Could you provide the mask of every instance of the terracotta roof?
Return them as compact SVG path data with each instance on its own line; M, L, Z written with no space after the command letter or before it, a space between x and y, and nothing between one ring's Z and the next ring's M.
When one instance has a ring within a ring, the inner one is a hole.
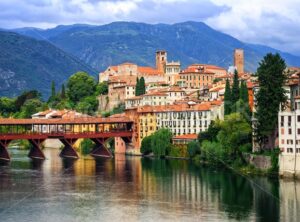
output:
M163 74L162 72L158 70L151 67L148 67L138 66L138 72L142 74L153 75L158 75Z
M224 90L226 88L224 87L226 86L223 85L219 86L209 89L209 92L217 92L221 90Z
M177 140L178 139L192 140L196 140L198 138L197 134L186 134L182 135L178 135L173 137L173 139Z
M186 69L181 71L179 74L188 74L192 73L201 74L210 74L214 75L216 73L208 71L205 70L201 71L200 72L198 68L190 68L190 67Z
M48 125L55 124L87 124L108 123L127 123L132 122L129 118L125 117L117 118L106 118L94 117L92 118L82 118L64 119L60 118L52 119L21 119L1 118L0 121L0 125L23 125L42 124Z

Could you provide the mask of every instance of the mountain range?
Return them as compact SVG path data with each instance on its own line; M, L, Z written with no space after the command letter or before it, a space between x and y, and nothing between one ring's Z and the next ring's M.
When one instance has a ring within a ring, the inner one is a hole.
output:
M9 51L12 51L10 59L6 59L0 56L0 71L15 72L13 79L19 87L15 88L10 91L19 91L27 87L36 87L38 90L50 85L48 81L54 80L65 81L67 77L77 69L84 69L94 75L96 73L105 69L110 65L115 65L124 62L132 62L142 65L154 66L155 62L155 52L159 49L167 50L168 54L168 60L180 61L183 68L192 63L202 63L219 65L225 68L233 64L233 52L235 48L243 48L245 52L245 66L247 71L255 72L259 62L267 52L279 52L290 66L300 66L300 57L265 46L245 43L231 36L213 29L201 22L187 22L170 25L166 24L158 24L154 25L142 23L128 22L116 22L106 25L96 26L81 24L63 26L62 25L49 29L25 28L9 30L20 35L2 32L0 34L0 44L4 44L2 38L16 39L30 43L30 47L26 47L22 44L10 45ZM29 50L36 51L36 53L43 53L24 57L28 65L39 65L44 68L47 65L47 74L40 69L33 73L23 69L24 66L18 62L18 55L12 52L16 51L25 53ZM25 77L34 76L34 81L24 83L19 77ZM0 95L6 94L8 89L0 85ZM8 68L12 62L16 69ZM54 52L60 54L60 56L53 56ZM44 89L45 93L49 93L49 90ZM48 54L45 59L43 54ZM3 49L7 50L5 44ZM42 84L38 84L40 80Z

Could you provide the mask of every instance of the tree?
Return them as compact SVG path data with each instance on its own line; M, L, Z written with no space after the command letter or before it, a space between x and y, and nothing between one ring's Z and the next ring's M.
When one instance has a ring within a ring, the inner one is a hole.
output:
M241 147L246 144L251 142L251 136L252 130L250 125L243 117L240 113L233 113L225 117L225 121L221 122L220 124L220 128L221 128L217 136L218 141L221 143L226 152L227 152L232 155L233 158L240 157L242 161L243 160Z
M26 101L22 107L21 110L20 114L17 116L20 118L31 118L32 115L42 110L43 110L44 104L38 99L30 99Z
M144 77L141 77L140 82L139 80L140 87L139 85L140 89L140 95L144 95L146 92L145 81Z
M84 98L77 103L76 108L75 106L76 111L83 113L90 114L88 115L93 115L96 110L97 110L98 106L98 101L95 96L89 96Z
M136 81L135 92L135 96L139 96L140 94L140 81L138 77L137 77Z
M204 140L212 141L210 142L215 141L217 140L217 136L221 128L220 127L220 122L219 120L215 121L212 121L207 130L204 132L199 133L198 138L199 143L200 143L201 145Z
M196 154L200 154L201 150L200 151L200 146L199 142L195 141L190 141L192 142L188 143L187 148L187 150L189 157L193 158L192 157L196 156Z
M10 115L11 114L16 111L15 100L16 99L12 99L7 97L1 97L0 100L0 114L4 117L9 117Z
M240 100L238 102L239 108L240 106L240 111L245 118L250 122L251 120L251 111L249 103L249 97L248 92L247 85L245 81L243 81L241 82L240 91Z
M230 83L228 79L227 78L226 83L224 98L224 114L225 116L230 114L231 112L232 101L231 94Z
M41 94L36 90L32 90L30 91L24 91L21 95L16 98L15 103L16 111L20 111L21 108L27 100L32 99L36 99L40 100L41 98Z
M234 75L232 90L231 97L232 105L236 103L239 99L239 79L237 70L235 70Z
M151 145L153 136L151 135L149 136L148 136L144 138L143 139L141 143L141 148L140 150L143 155L146 155L152 152L152 148Z
M61 99L66 99L65 85L63 84L62 83L61 92Z
M105 81L97 85L97 90L96 88L97 94L98 95L107 95L108 93L108 83L109 82Z
M257 111L255 114L256 121L255 134L255 139L259 144L261 148L265 148L266 142L268 140L271 147L268 148L275 148L275 141L278 125L278 114L280 106L285 104L287 99L285 93L283 86L286 80L286 77L284 73L286 66L285 62L278 53L274 54L268 53L259 64L257 71L259 86L259 90L256 97L257 101Z
M170 151L171 145L172 134L170 130L168 129L162 128L154 133L151 142L151 147L153 152L155 156L160 157L168 155L169 151Z
M55 83L56 82L52 81L51 86L51 98L54 98L56 96Z
M67 83L67 93L69 100L75 104L79 102L82 99L86 97L94 95L96 88L96 83L94 79L86 73L84 72L77 72L70 77Z

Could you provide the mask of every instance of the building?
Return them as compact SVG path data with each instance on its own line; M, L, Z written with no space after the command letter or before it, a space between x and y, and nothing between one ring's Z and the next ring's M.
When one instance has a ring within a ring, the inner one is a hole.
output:
M173 62L168 62L166 65L165 80L166 84L170 85L172 86L176 84L180 77L179 74L181 69L180 68L181 66L179 61L177 62L171 61Z
M234 66L235 66L238 73L240 74L244 73L244 50L242 49L235 49L234 52Z
M215 73L210 71L205 68L205 66L197 65L191 65L186 69L180 72L180 74L179 72L181 85L190 88L201 88L206 87L212 85L215 77Z
M298 75L298 82L293 77L289 79L286 85L287 89L288 103L286 107L281 107L278 117L278 123L279 129L278 134L279 138L279 147L281 151L279 158L279 171L280 175L285 176L300 176L300 77L300 72Z
M193 141L197 140L198 136L197 134L184 134L186 135L181 135L175 136L172 138L172 142L173 144L182 145L187 144Z

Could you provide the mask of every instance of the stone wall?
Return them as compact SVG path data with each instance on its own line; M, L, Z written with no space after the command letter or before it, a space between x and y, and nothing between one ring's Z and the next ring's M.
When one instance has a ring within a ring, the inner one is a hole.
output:
M259 169L266 170L271 168L272 167L271 158L270 156L259 155L251 154L244 154L244 156L247 162L255 167Z

